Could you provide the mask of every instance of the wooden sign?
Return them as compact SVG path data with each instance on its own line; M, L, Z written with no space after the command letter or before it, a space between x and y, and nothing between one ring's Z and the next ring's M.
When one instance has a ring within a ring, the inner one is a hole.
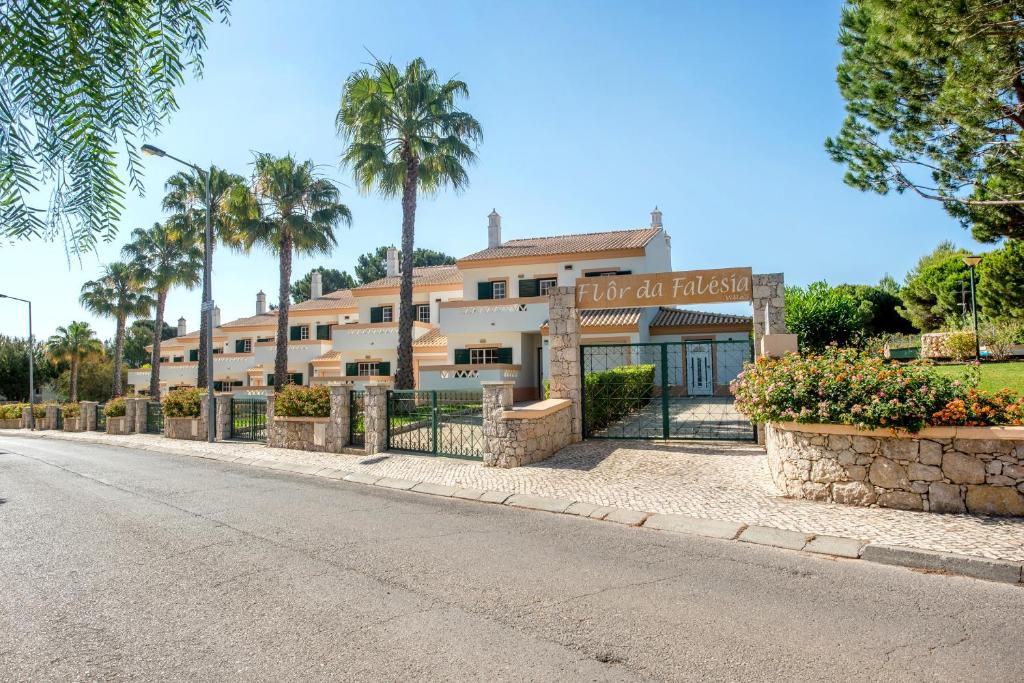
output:
M583 277L576 280L577 307L583 309L629 308L635 307L752 301L752 268L746 267L615 276Z

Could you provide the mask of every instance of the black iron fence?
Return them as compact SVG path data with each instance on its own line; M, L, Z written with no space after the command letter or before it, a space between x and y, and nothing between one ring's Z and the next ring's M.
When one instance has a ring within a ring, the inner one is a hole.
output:
M155 434L163 434L164 418L162 404L158 401L150 401L146 403L146 433Z
M482 391L402 391L394 390L387 393L388 449L430 454L481 459L483 452L483 416Z
M107 417L105 413L105 403L100 403L96 405L95 411L96 409L95 431L105 432L107 424Z
M365 392L361 390L353 390L350 394L349 444L353 447L361 448L365 446Z
M267 407L267 402L265 398L237 398L231 397L231 438L236 440L266 442Z

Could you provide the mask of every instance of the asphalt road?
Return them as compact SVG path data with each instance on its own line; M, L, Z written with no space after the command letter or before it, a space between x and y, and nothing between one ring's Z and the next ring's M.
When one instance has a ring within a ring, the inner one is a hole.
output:
M146 680L627 680L718 679L1023 680L1024 588L660 532L531 511L387 490L193 458L91 445L3 436L0 447L0 679L11 680L141 679Z

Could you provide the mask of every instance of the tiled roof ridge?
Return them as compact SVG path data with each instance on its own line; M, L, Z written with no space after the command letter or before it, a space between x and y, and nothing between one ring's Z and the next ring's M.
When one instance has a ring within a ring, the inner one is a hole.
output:
M613 230L587 232L523 238L505 240L498 248L516 243L531 242L531 241L589 237L620 233L633 232L654 231L663 229L656 227L647 226L635 228L625 228Z

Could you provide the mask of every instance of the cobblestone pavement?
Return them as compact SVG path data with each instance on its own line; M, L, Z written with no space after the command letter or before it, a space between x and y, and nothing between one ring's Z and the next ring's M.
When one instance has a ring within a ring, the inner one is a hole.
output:
M545 462L509 470L485 468L477 461L399 454L324 454L269 448L261 444L232 442L212 443L170 440L157 435L110 436L99 433L42 432L49 436L209 457L268 467L290 464L307 465L310 473L326 468L453 486L539 495L649 512L674 513L694 517L725 520L804 532L860 538L872 542L1024 562L1024 519L938 514L846 506L782 498L770 480L763 451L754 445L692 443L682 444L591 440L569 447ZM10 433L22 436L28 433L20 430Z
M737 411L733 397L668 397L669 434L675 438L698 439L719 439L742 440L753 439L754 430L749 420ZM629 415L598 432L601 437L629 438L660 437L664 434L663 407L660 397L656 397L636 414Z

